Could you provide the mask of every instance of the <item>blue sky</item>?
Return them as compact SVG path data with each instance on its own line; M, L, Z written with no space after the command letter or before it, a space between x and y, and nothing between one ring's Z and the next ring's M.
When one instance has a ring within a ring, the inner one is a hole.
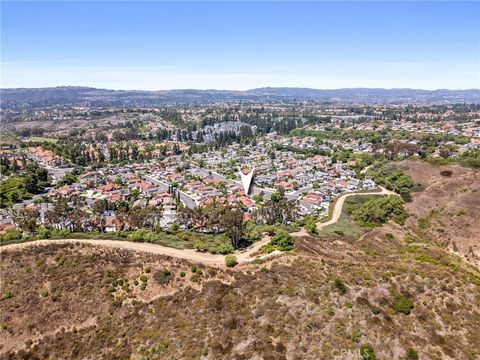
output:
M209 89L246 89L267 86L291 86L321 88L367 87L406 87L430 89L441 88L461 89L480 87L480 2L184 2L13 2L1 1L1 87L35 87L69 85L80 85L118 89L171 89L186 88Z

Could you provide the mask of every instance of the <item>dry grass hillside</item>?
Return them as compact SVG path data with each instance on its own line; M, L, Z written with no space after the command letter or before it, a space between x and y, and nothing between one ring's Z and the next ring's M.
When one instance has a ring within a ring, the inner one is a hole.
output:
M412 215L406 225L411 228L416 237L445 247L461 256L470 263L480 269L480 170L453 165L445 166L436 166L421 162L408 161L400 164L416 183L421 184L423 191L414 193L412 203L407 204L406 209Z
M339 349L358 350L361 345L370 343L379 359L402 359L409 348L416 349L423 359L473 359L480 356L478 330L480 319L480 276L440 249L403 246L399 240L384 240L379 232L377 241L363 239L357 244L320 242L312 238L302 238L298 243L300 249L297 254L287 255L267 264L251 265L225 270L200 266L194 273L190 264L160 256L134 254L123 250L106 250L86 245L51 245L3 254L2 268L1 359L305 359L328 359Z

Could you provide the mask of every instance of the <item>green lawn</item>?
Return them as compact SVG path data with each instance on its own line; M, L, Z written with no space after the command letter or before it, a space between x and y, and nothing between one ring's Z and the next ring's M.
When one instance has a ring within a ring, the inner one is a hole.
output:
M321 238L332 238L332 237L357 239L365 232L361 227L354 223L350 216L344 213L340 217L339 221L320 230L318 236Z
M5 207L9 205L15 201L12 201L12 197L16 193L18 197L18 200L27 199L32 195L28 193L24 188L24 177L12 177L0 183L1 202L0 206Z
M24 140L27 142L44 142L57 143L59 140L55 138L39 137L31 137Z

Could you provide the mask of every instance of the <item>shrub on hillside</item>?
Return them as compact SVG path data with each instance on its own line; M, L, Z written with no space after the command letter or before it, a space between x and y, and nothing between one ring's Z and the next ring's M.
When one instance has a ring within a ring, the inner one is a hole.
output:
M370 344L362 344L360 347L360 354L363 360L376 360L376 357L373 348Z
M2 243L14 240L18 240L22 238L22 234L21 233L18 229L16 229L8 231L0 236L0 243Z
M418 353L415 349L411 348L409 348L406 353L406 359L409 360L419 360Z
M400 224L404 224L405 220L408 216L404 209L402 200L397 196L388 196L383 198L369 200L357 207L352 212L352 216L355 221L363 225L379 225L384 223L391 219Z
M307 231L312 234L318 234L318 229L316 223L315 218L311 217L307 217L305 220L305 224L304 226Z
M281 232L271 238L270 245L271 245L276 249L280 250L281 251L289 251L294 249L294 238L289 234L285 232Z
M167 284L172 279L172 275L171 271L167 269L163 269L163 270L155 272L154 277L154 278L160 285Z
M341 280L337 278L337 279L334 280L333 284L333 288L337 291L342 294L345 294L348 290L348 289L345 283Z
M396 294L394 298L394 302L393 304L394 308L397 312L406 314L406 315L410 314L410 313L414 306L412 300L405 296L400 294Z
M227 267L233 267L237 265L238 263L237 258L233 255L228 255L226 256L225 257L225 263Z

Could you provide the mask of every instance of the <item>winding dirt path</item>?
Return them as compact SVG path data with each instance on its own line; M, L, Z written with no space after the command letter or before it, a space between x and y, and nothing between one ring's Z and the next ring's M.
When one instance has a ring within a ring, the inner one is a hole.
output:
M131 241L107 240L81 239L61 239L59 240L39 240L16 244L7 245L0 247L0 255L5 252L25 248L32 246L40 246L55 243L81 243L112 248L130 250L170 256L208 265L220 265L224 266L224 256L207 253L199 252L193 249L186 249L182 250L155 244L130 242ZM391 195L395 193L382 187L380 192L364 193L351 193L340 196L337 200L330 220L326 222L317 222L317 228L321 229L338 221L340 217L345 200L351 196L374 195ZM238 251L234 253L239 263L249 263L256 258L251 256L263 246L267 244L270 240L270 236L264 236L264 238L243 251ZM306 236L309 234L304 230L291 234L294 236ZM264 255L259 258L265 258L271 255Z
M224 265L224 255L218 255L200 252L193 249L186 249L182 250L155 244L145 243L138 243L129 241L109 240L81 239L66 239L50 240L39 240L16 244L7 245L0 247L0 255L5 252L20 249L27 248L33 246L41 246L56 243L76 243L87 244L112 248L130 250L170 256L210 265ZM255 243L250 247L242 251L237 251L234 255L236 256L239 263L247 263L255 260L250 255L256 252L270 241L270 237L266 236L263 239Z
M380 187L381 191L375 192L353 193L349 193L341 195L337 200L335 204L331 219L325 222L317 222L316 225L318 230L333 224L337 222L341 216L344 203L347 198L353 196L357 196L380 195L397 195L396 193L381 186ZM294 236L305 236L309 233L303 229L302 230L291 234Z
M319 230L334 223L338 221L341 215L344 203L347 198L353 196L357 196L380 195L397 195L396 193L381 186L381 191L377 192L361 193L351 193L345 194L338 198L333 211L332 217L329 221L325 222L318 222L317 227Z

